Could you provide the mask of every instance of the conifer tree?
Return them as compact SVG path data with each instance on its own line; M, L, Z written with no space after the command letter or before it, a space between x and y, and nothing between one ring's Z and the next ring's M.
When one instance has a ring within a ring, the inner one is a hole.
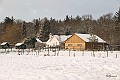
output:
M50 30L51 26L50 28L50 23L48 19L45 17L45 18L41 20L41 25L39 33L39 37L41 41L46 42L49 38Z
M26 27L25 23L27 22L23 21L22 30L22 34L23 38L26 38L27 33L26 28Z
M115 13L116 23L119 24L120 22L120 7L118 11L118 12Z
M35 31L35 35L36 35L39 29L39 20L37 19L36 18L34 27Z

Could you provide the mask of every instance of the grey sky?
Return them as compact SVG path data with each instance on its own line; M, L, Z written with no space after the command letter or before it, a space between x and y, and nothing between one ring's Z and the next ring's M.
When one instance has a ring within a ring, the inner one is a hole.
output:
M81 16L87 14L92 14L93 18L97 18L103 15L104 14L110 13L108 12L114 13L119 10L118 9L120 4L120 0L0 0L0 21L4 21L2 20L7 16L12 17L10 16L14 16L16 19L20 19L28 21L32 21L32 19L47 17L48 18L52 17L58 19L64 19L66 15L72 16L71 15L74 17L77 15Z

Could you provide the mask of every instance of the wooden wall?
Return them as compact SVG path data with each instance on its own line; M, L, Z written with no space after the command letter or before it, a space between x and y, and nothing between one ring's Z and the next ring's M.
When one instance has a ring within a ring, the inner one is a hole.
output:
M69 49L78 50L85 50L85 41L80 38L76 35L75 34L69 38L65 41L65 49Z
M94 44L90 42L86 42L83 40L78 36L74 34L75 35L73 35L65 41L65 49L79 50L94 50L92 49L97 50L104 50L104 46L105 47L104 43L97 43L95 44L94 42Z
M87 41L85 50L104 50L106 45L105 43L92 43L88 42Z

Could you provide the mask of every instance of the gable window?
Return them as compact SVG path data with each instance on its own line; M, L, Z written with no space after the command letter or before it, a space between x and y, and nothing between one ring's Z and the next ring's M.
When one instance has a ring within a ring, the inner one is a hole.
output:
M76 45L81 47L82 45L83 44L78 44Z
M68 46L72 46L72 44L68 44Z

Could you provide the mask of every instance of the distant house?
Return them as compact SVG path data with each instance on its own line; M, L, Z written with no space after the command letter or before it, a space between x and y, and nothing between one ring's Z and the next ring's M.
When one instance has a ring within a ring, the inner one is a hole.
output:
M63 43L64 43L65 40L71 36L69 35L70 36L62 35L58 36L60 35L54 35L50 34L49 36L49 40L46 42L46 46L51 46L52 47L59 46Z
M8 42L4 42L2 43L1 44L1 48L5 49L10 48L10 44Z
M26 49L26 45L23 43L17 43L15 46L16 49Z
M49 46L54 47L60 45L60 43L58 39L55 35L50 35L49 39L46 43L46 46Z
M40 40L37 38L26 38L26 39L21 42L22 43L18 43L14 46L18 49L22 49L31 48L35 48L44 47L42 46L46 44L44 43Z
M86 34L78 34L76 33L74 34L67 39L64 43L65 43L65 49L69 49L80 50L93 50L91 49L103 50L105 48L106 42L102 39L96 35Z

